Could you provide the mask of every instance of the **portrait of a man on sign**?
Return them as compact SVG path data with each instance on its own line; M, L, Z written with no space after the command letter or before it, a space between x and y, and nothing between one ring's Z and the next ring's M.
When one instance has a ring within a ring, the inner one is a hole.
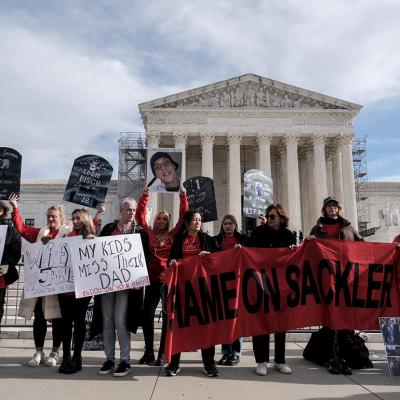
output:
M152 192L178 192L181 184L181 173L182 151L178 149L165 148L163 149L160 148L156 149L149 149L147 159L147 185Z

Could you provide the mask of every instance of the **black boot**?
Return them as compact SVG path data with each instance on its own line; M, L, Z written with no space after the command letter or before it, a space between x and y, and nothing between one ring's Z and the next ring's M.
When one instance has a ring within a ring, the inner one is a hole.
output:
M151 365L151 363L155 361L155 358L154 351L147 351L147 349L144 353L144 354L140 360L139 359L139 364L146 364Z
M64 354L63 357L62 362L59 368L58 372L60 373L64 373L64 374L68 373L67 370L69 370L71 366L72 361L71 359L71 355L69 354Z
M77 372L82 370L82 359L81 354L77 354L75 352L72 358L72 366L76 373Z

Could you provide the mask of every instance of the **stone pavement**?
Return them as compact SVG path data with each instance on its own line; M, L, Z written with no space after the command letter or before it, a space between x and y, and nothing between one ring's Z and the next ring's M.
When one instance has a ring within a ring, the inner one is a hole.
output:
M201 362L200 351L182 354L181 375L174 377L164 377L163 368L133 365L133 373L127 377L119 378L98 375L97 370L103 361L103 353L98 351L83 353L84 368L81 372L70 376L58 374L57 369L43 366L32 368L25 365L33 353L31 340L17 339L1 339L0 344L0 400L8 399L13 400L42 400L143 399L161 400L178 399L242 399L246 400L261 399L298 400L338 399L371 400L375 399L400 400L400 378L391 378L384 357L383 345L378 343L368 344L376 368L368 370L355 370L352 376L335 376L328 373L326 369L309 363L302 358L302 350L306 343L294 342L287 343L287 362L293 369L293 375L283 375L270 368L266 377L260 377L254 374L255 364L251 348L251 342L245 342L240 365L233 367L220 367L221 376L217 378L209 378L201 374ZM143 352L143 342L133 342L134 365ZM216 361L221 356L217 352Z

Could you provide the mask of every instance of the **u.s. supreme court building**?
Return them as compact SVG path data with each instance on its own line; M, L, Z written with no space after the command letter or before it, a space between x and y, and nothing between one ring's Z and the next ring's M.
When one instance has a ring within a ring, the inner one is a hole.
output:
M344 205L344 216L357 226L357 214L352 157L353 119L363 106L252 74L242 76L146 102L139 105L149 148L174 147L182 149L184 156L182 171L184 179L199 175L213 178L219 218L228 213L235 215L240 222L243 173L254 168L262 170L273 179L274 201L284 205L289 213L291 229L308 233L320 215L323 198L333 194ZM174 210L175 221L178 208L176 194L174 200L169 193L152 197L152 208ZM206 226L211 233L218 231L219 222Z

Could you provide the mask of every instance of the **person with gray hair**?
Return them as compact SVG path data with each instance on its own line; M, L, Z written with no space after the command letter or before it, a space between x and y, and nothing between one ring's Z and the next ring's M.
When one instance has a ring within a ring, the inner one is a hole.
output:
M131 371L130 361L131 341L130 332L136 333L139 322L139 316L143 301L143 289L129 289L100 295L104 347L106 359L102 366L98 372L101 375L106 375L113 372L114 377L120 377L128 375ZM142 227L136 225L135 219L135 215L137 204L133 198L126 197L120 201L120 218L112 223L105 225L99 236L108 236L138 233L141 235L142 242L145 255L147 255L148 242L147 235ZM116 333L120 347L120 362L115 369L115 345ZM132 299L135 299L134 304L132 304ZM134 308L133 312L130 311Z

